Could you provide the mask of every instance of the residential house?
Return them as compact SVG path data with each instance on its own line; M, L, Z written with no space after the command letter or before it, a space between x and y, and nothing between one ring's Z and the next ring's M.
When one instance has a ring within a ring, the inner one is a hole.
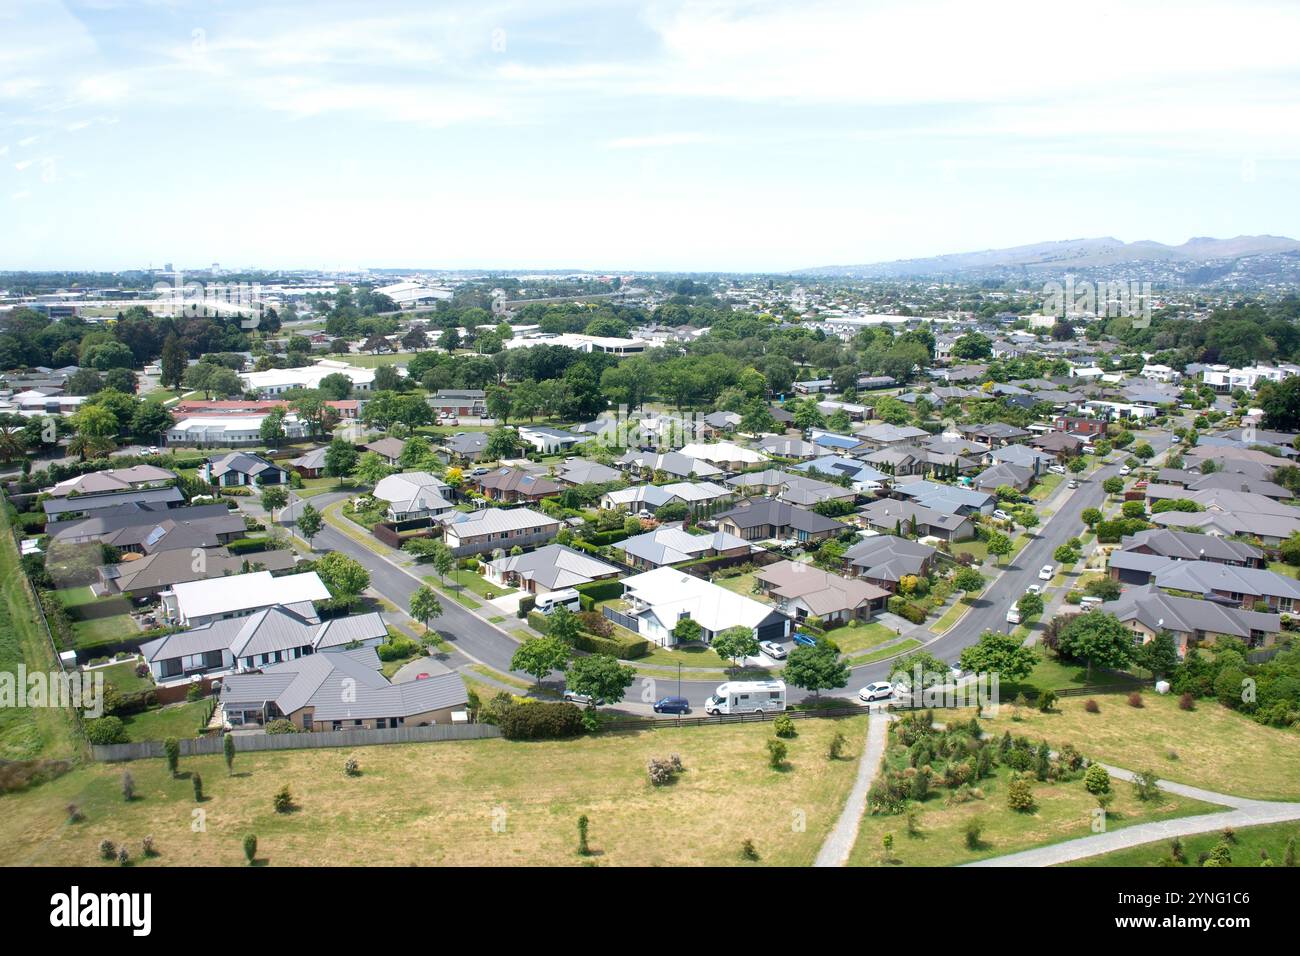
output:
M51 540L61 545L75 545L95 541L124 553L152 554L168 550L191 550L195 548L214 548L244 536L247 532L244 517L238 512L232 512L224 502L170 509L165 506L143 506L127 503L82 519L60 522L46 528Z
M1159 556L1179 560L1206 561L1240 567L1267 568L1268 556L1261 550L1243 542L1200 534L1162 529L1151 529L1121 538L1121 551Z
M295 554L288 550L263 551L245 556L233 556L223 547L203 550L177 549L159 551L139 557L101 566L98 570L98 583L95 590L102 595L124 595L133 599L152 597L180 583L243 573L251 570L286 571L295 565Z
M281 603L305 618L313 616L312 602L328 600L331 594L314 571L275 577L267 570L210 579L179 583L160 595L164 617L170 623L191 627L221 619L247 616Z
M606 615L660 646L674 646L677 642L674 631L680 621L688 617L700 625L703 642L709 643L719 634L733 626L749 629L757 639L780 641L788 637L792 626L789 618L770 607L677 569L661 567L624 579L623 611L612 612L606 609Z
M692 457L676 452L659 453L653 452L630 451L614 462L630 474L646 478L651 478L661 473L670 477L686 479L695 478L712 478L722 476L723 470L704 460Z
M177 479L176 473L167 469L145 464L127 468L88 473L59 482L44 492L51 497L65 498L71 495L81 496L127 492L151 488L164 487Z
M177 507L185 503L185 498L180 489L174 486L47 498L41 504L49 524L61 523L105 513L116 513L119 508L137 509L143 507L162 509Z
M958 433L969 440L984 442L994 449L1007 445L1023 441L1030 437L1031 433L1024 429L1001 422L989 422L985 423L960 425L957 428Z
M486 416L486 390L476 389L440 389L426 401L438 416L472 417L479 418Z
M569 451L582 442L591 440L591 436L545 426L528 425L519 427L518 432L520 439L541 454L549 455Z
M910 575L922 577L929 575L937 552L935 548L901 537L889 534L876 534L868 536L848 549L844 555L846 570L890 592L895 592L902 577Z
M781 501L766 498L748 500L716 517L718 529L747 541L781 540L792 539L802 544L818 542L849 530L845 524L810 511Z
M373 452L377 454L390 466L398 466L406 443L401 439L390 437L386 437L366 443L361 446L366 452Z
M206 461L200 470L200 474L204 481L219 487L250 486L255 487L288 484L288 475L283 469L258 455L244 452L232 452L224 456Z
M988 492L935 482L922 479L896 482L891 489L894 497L909 499L920 505L946 513L967 516L977 514L990 515L996 507L996 497Z
M756 445L760 451L767 455L777 457L802 461L814 460L823 454L823 450L815 444L797 437L781 436L764 436Z
M274 719L285 718L302 732L391 728L451 723L455 714L464 712L469 697L459 672L434 673L423 679L392 684L381 674L379 657L372 647L357 650L313 655L269 667L259 674L232 675L222 683L221 708L224 722L234 727L262 725Z
M241 617L213 620L141 644L141 652L155 679L160 684L219 671L234 672L264 667L352 644L375 646L387 640L387 629L379 612L330 619L322 623L313 613L303 613L284 606L272 606Z
M798 622L814 617L826 623L835 624L869 620L874 613L884 607L890 595L889 591L859 578L847 578L832 574L805 563L786 560L762 568L755 573L755 579L780 611Z
M1029 441L1029 445L1041 451L1052 455L1059 461L1063 462L1082 453L1084 441L1077 436L1062 432L1050 432L1034 438Z
M564 486L546 477L532 474L517 468L509 467L500 467L469 480L482 492L486 498L495 501L515 503L520 502L538 503L545 497L556 495L564 491Z
M452 510L453 504L444 496L450 492L446 482L429 472L406 472L386 476L377 483L372 494L375 499L388 503L386 515L389 521L404 522L422 519L431 519Z
M746 556L758 550L743 539L723 532L692 534L675 525L666 525L652 531L628 538L611 546L624 553L624 560L633 567L650 569L708 557L737 557Z
M1216 601L1182 597L1168 594L1151 585L1126 590L1118 600L1102 604L1101 611L1113 615L1133 632L1136 643L1146 644L1162 632L1170 632L1176 641L1179 655L1184 656L1189 648L1201 645L1213 645L1220 637L1231 637L1242 641L1251 648L1273 645L1281 629L1281 615L1228 607Z
M288 461L288 465L293 468L303 478L318 478L324 475L326 461L327 447L320 447L309 451Z
M498 508L492 507L469 513L453 511L442 514L436 519L442 524L444 541L456 557L487 553L499 549L507 552L516 547L525 549L550 542L559 531L561 524L559 520L528 508Z
M923 429L912 426L899 426L887 423L876 423L857 430L856 437L870 449L876 450L916 444L918 440L929 437L930 433Z
M773 469L747 473L728 479L725 483L748 495L766 495L789 503L807 507L826 501L837 500L853 502L856 497L855 489L822 481L802 475Z
M969 517L945 513L909 501L884 498L873 501L858 511L858 522L866 527L886 534L911 534L951 541L965 540L974 537L974 526Z
M615 469L596 462L572 458L566 460L559 468L556 475L556 480L563 484L574 487L586 484L607 484L622 480L622 473Z
M616 578L622 572L619 568L583 552L558 544L550 544L523 555L510 555L485 563L487 579L504 588L517 588L532 594L542 594L600 580Z
M449 461L464 462L477 462L484 457L488 440L487 432L468 432L449 436L442 442L442 449Z
M1035 477L1035 471L1028 467L1006 463L991 465L973 479L974 488L981 491L995 492L998 487L1008 486L1022 492L1028 489Z
M704 461L724 471L735 472L768 461L767 456L757 451L729 442L691 443L680 448L680 454L686 457Z

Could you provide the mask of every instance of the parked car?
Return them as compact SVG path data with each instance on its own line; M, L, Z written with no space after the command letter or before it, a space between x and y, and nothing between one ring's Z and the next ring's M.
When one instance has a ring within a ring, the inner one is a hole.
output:
M992 517L999 520L1008 521L1013 520L1009 513L1001 509L995 509L992 513Z
M785 659L788 655L787 650L781 645L774 641L763 641L759 643L760 649L769 657L776 660L780 660Z
M889 682L878 681L867 685L860 690L858 695L860 700L864 702L870 702L885 699L892 697L894 692L893 687Z
M1068 483L1067 487L1070 489L1077 489L1079 485L1078 479L1071 479Z
M583 705L585 706L593 704L599 706L605 703L604 698L597 698L593 699L590 695L566 689L563 695L565 701Z
M1006 617L1007 624L1020 624L1020 616L1018 608L1014 605L1009 608Z
M1033 594L1037 595L1041 594L1041 586L1037 584L1030 584L1026 590L1026 594Z
M1119 471L1119 475L1123 476L1127 476L1131 473L1131 469L1126 465L1120 467Z
M794 643L810 647L816 645L816 639L810 635L800 632L796 632L793 637Z
M691 708L687 699L683 697L673 696L669 696L661 699L654 704L653 709L655 713L677 714L679 715L689 713Z
M1064 466L1058 465L1049 466L1049 471L1053 473L1063 475L1067 472Z
M1054 566L1049 564L1043 566L1038 575L1041 580L1050 581L1054 575Z

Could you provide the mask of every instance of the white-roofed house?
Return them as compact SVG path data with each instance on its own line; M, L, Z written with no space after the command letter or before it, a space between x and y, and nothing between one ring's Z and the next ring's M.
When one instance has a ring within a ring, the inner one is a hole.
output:
M311 602L329 600L330 593L315 571L275 577L268 570L199 581L180 583L160 595L164 617L171 623L192 627L215 620L246 616L281 603L303 614L314 616Z
M389 475L379 481L373 492L374 498L388 503L387 516L389 520L397 522L436 517L453 509L453 504L442 495L448 487L443 480L428 472L408 472Z
M676 642L674 630L680 620L689 617L702 627L702 640L709 643L718 634L732 627L750 628L759 640L782 640L790 634L791 620L773 608L676 569L662 567L624 579L625 592L621 604L606 613L616 621L661 646L673 646Z

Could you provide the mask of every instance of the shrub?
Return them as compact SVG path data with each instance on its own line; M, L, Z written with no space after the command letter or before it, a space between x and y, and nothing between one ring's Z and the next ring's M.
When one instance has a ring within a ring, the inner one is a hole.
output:
M742 842L741 851L741 857L745 860L755 862L759 860L759 856L752 839L746 839Z
M386 662L398 660L415 655L420 650L420 646L416 641L403 637L394 637L376 647L376 652L381 660Z
M584 731L580 708L570 702L538 702L525 705L512 705L497 716L497 723L506 739L521 740L559 739L577 736Z
M837 731L832 738L828 746L828 759L833 760L837 760L841 758L845 747L847 744L847 739L842 732Z
M99 852L102 859L110 861L116 859L117 853L115 844L109 840L105 839L100 841L99 846Z
M647 769L650 781L655 786L662 786L673 781L684 769L679 756L675 754L668 758L653 758L648 762Z
M290 734L297 733L297 729L289 719L280 718L267 723L264 731L268 734Z
M981 821L977 818L973 818L967 821L963 829L966 847L971 850L978 850L982 844L982 839L983 826Z
M527 618L529 612L533 611L536 605L536 597L530 594L520 598L516 612L516 616L522 619Z
M778 738L792 738L798 735L797 733L794 721L788 714L780 714L774 721L774 732Z
M243 849L245 857L250 864L255 860L258 842L256 836L252 834L248 834L243 839Z
M194 683L187 688L186 695L186 700L191 703L200 700L203 696L203 688L201 683Z
M154 836L148 835L142 839L142 856L149 858L156 857L158 853L155 846Z
M1008 807L1015 812L1031 812L1035 806L1032 788L1027 780L1018 777L1011 781L1008 787L1007 796Z
M77 804L71 803L66 806L66 811L67 823L72 824L79 823L84 819L84 815Z
M344 769L345 775L354 777L360 775L360 770L358 760L353 757L349 757L345 762Z
M774 769L779 769L784 766L788 753L787 745L780 739L773 738L768 741L766 745L768 753L769 765Z
M128 847L124 844L118 848L117 858L119 865L124 866L128 865L130 861L130 856Z
M1096 700L1090 698L1085 701L1084 708L1086 712L1093 714L1100 713L1100 707Z
M125 726L120 718L112 716L106 716L86 722L86 735L89 743L99 745L106 745L129 742Z
M1142 695L1138 692L1134 691L1128 695L1127 702L1129 706L1136 708L1140 708L1144 707Z
M279 789L273 797L273 807L276 813L289 813L294 807L292 796L289 786L286 784Z
M1194 697L1191 693L1185 692L1179 697L1179 709L1186 711L1191 711L1195 710L1195 701Z
M1084 786L1089 793L1095 795L1110 792L1110 776L1107 770L1101 764L1091 764L1084 775Z
M135 796L135 790L133 776L128 772L124 772L121 781L121 790L123 795L124 801L131 802Z
M1049 690L1045 690L1040 695L1037 703L1040 711L1046 713L1052 711L1057 700L1058 696L1055 691Z
M173 777L177 774L180 752L179 743L177 739L173 737L169 737L164 742L164 752L169 772Z
M1133 782L1134 792L1138 799L1145 802L1157 799L1159 795L1159 789L1157 785L1157 777L1154 771L1137 771Z
M193 788L195 802L203 802L202 780L201 775L196 772L191 777Z

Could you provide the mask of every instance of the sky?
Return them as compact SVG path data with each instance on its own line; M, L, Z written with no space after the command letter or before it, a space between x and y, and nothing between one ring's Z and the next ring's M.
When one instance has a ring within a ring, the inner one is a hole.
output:
M818 265L863 263L1092 236L1180 243L1193 236L1300 235L1300 4L1293 2L1025 2L721 0L337 3L0 0L0 269L111 269L161 267L359 268L785 271Z

